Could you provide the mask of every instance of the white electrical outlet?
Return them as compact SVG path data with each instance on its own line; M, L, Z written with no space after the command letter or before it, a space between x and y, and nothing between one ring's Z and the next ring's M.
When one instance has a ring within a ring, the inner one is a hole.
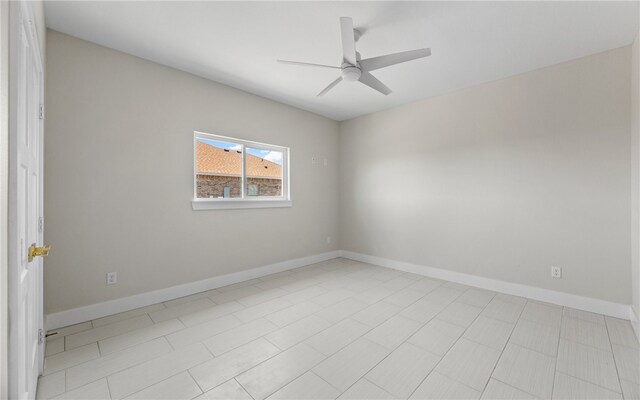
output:
M560 279L562 278L562 271L561 267L553 266L551 268L551 275L553 278Z
M108 285L112 285L117 283L117 272L110 272L106 274L106 284Z
M311 163L312 165L316 165L317 163L317 159L314 155L311 159Z

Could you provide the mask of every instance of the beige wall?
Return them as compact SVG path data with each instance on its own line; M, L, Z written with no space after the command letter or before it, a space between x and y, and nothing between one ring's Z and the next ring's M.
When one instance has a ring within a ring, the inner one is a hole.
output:
M632 166L632 233L631 237L632 245L632 306L636 316L640 318L640 33L636 38L632 46L632 56L631 81L632 85L631 116L631 122L632 148L631 152Z
M48 64L45 169L45 240L53 246L45 265L45 312L51 313L260 266L337 249L338 224L337 219L338 186L337 163L338 124L334 121L172 69L49 30L47 58ZM193 189L193 130L291 147L292 208L244 210L192 211L191 204ZM118 271L118 285L105 286L105 273ZM329 159L328 167L311 164L311 156ZM326 236L333 236L333 244L327 244Z
M627 304L631 302L630 148L631 48L625 47L351 120L341 123L340 147L341 169L340 193L341 249L596 298ZM563 267L563 280L552 279L549 272L552 265Z

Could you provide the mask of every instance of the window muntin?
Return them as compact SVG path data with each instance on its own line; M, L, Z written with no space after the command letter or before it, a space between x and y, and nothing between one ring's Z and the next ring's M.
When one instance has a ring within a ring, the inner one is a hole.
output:
M248 141L210 134L195 132L194 137L194 201L202 202L257 201L276 201L289 200L288 179L288 165L289 149L284 147Z

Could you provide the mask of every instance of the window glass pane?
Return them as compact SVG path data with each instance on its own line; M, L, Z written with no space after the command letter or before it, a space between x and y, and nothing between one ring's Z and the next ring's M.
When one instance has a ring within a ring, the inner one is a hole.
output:
M242 162L242 146L238 144L210 139L196 138L196 174L197 198L237 198L241 197Z
M283 172L283 153L277 151L246 147L246 159L245 163L246 173L246 191L247 197L279 197L283 196L283 186L282 182Z

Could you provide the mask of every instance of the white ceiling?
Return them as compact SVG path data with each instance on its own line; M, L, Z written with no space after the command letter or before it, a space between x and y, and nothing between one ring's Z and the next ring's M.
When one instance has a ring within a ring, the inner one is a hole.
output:
M343 120L474 85L630 44L638 31L638 2L280 2L69 2L47 1L45 7L47 26L58 31L166 65L338 120ZM372 72L394 91L386 97L359 83L342 83L322 98L315 95L339 75L339 71L283 65L274 61L279 58L340 66L341 54L339 16L350 16L363 35L356 46L363 58L424 47L432 48L432 56Z

